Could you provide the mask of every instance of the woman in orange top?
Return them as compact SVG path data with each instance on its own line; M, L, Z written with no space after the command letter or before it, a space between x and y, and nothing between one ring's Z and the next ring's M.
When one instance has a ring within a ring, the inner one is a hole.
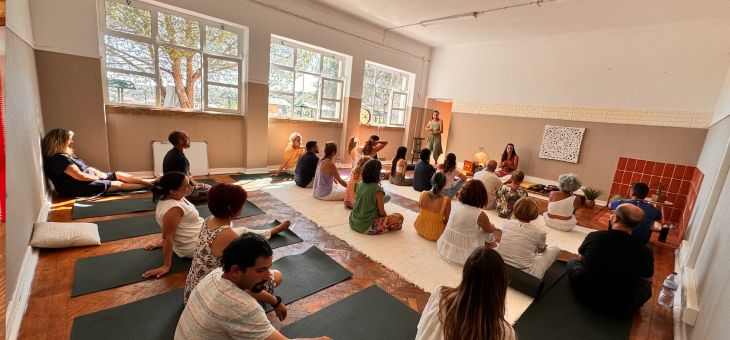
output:
M432 177L431 181L432 187L432 191L423 191L419 199L419 206L420 210L414 226L419 235L431 241L437 241L443 233L448 222L451 210L451 200L441 193L446 183L446 177L442 172L437 172Z
M361 181L361 172L363 167L366 162L372 158L368 156L362 156L358 161L356 165L353 169L350 175L347 188L344 199L344 203L345 207L349 209L353 209L355 197L354 187L356 183Z
M291 134L289 139L290 141L287 147L284 152L283 163L275 174L269 175L272 177L277 177L283 170L288 174L293 176L295 171L296 165L301 155L303 155L306 151L302 144L302 138L301 134L295 132Z

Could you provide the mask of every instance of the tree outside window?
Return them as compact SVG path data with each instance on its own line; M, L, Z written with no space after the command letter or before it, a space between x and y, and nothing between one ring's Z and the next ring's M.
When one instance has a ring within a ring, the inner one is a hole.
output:
M409 92L408 84L409 78L409 74L403 71L381 67L367 62L364 73L363 91L361 109L368 110L371 114L371 125L403 126L405 121L405 111L408 104Z

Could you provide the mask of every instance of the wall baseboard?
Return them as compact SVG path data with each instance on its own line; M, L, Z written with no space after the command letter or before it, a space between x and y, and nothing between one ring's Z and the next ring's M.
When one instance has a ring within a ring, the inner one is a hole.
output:
M268 168L257 168L243 169L243 173L246 174L258 174L267 173L269 172L271 167L266 167ZM278 166L274 166L273 170L271 171L275 171L278 170Z
M244 168L215 168L213 169L209 169L209 175L232 174L243 173L245 173L246 169Z

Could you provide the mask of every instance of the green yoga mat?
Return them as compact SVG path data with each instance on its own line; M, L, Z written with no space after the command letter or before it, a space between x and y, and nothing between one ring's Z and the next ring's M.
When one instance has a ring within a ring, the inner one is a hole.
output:
M377 286L373 285L304 318L282 328L281 333L288 338L311 338L323 336L327 336L333 339L364 340L386 339L391 340L412 340L416 337L418 324L421 315Z
M75 202L72 214L72 219L79 219L108 216L147 211L154 211L157 205L152 201L152 197L141 197L139 198L120 199L107 201L89 201ZM243 212L236 218L241 218L263 214L264 212L255 205L249 201L246 201ZM205 218L212 215L207 207L207 201L201 201L190 202L198 207L201 217Z
M101 196L103 197L116 196L130 195L139 194L147 194L152 192L148 189L140 189L138 190L120 191L112 192L108 192Z
M258 174L244 174L230 175L230 177L237 181L240 184L244 184L256 181L274 181L289 180L293 180L295 176L282 172L276 177L270 177L270 173Z
M284 257L273 262L271 269L279 270L283 276L283 281L281 285L276 288L275 294L281 296L283 303L288 304L317 292L342 281L352 276L353 274L317 247L311 247L303 253ZM273 310L270 305L266 304L265 309L267 312Z
M547 292L565 272L566 270L567 263L563 261L556 261L548 269L542 279L539 279L531 275L506 264L508 276L510 277L509 286L523 293L535 298L539 298Z
M140 248L122 252L80 259L76 261L72 291L72 297L88 294L147 280L141 275L148 270L160 267L163 263L162 248L149 251ZM171 268L167 275L188 270L190 269L192 259L179 257L173 253Z
M243 208L242 212L236 218L236 219L248 217L252 216L261 215L266 213L250 201L246 201ZM197 207L200 217L205 218L212 216L212 214L207 206Z
M184 309L183 299L184 289L180 289L127 304L74 318L70 340L96 340L100 339L111 340L145 339L154 340L173 340L175 330L180 317Z
M549 339L580 340L584 339L603 340L628 339L631 331L633 316L615 316L589 306L577 300L571 290L569 279L564 274L546 294L532 303L514 325L519 340L540 340ZM595 294L602 294L598 290Z
M285 231L272 236L269 240L272 249L273 249L304 241L296 234L290 230ZM277 219L274 222L264 225L252 228L250 229L259 230L266 230L271 229L281 224Z

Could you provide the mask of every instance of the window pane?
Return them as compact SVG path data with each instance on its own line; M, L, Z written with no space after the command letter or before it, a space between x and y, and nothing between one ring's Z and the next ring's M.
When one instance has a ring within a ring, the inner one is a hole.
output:
M289 92L294 92L294 72L275 68L271 68L270 73L269 88L274 91Z
M337 59L331 58L325 56L323 62L323 69L322 73L327 76L334 77L340 77L340 66L341 62Z
M383 71L378 71L377 79L376 84L377 87L389 89L391 88L392 77L392 73Z
M192 108L201 109L201 95L202 82L201 77L202 72L201 67L202 62L200 53L197 53L179 49L160 46L159 51L159 66L162 85L161 90L163 106L168 107ZM188 65L191 65L192 73L190 82L188 80Z
M334 119L339 118L341 104L340 102L336 102L324 100L322 102L322 109L321 118Z
M293 96L289 95L285 95L273 93L269 93L269 115L285 116L292 117L292 110Z
M206 26L206 50L237 56L238 56L238 37L236 33L213 27Z
M149 105L153 106L157 105L156 84L154 78L115 72L107 72L107 79L110 102L117 103L122 103L142 105Z
M320 55L321 54L301 49L297 49L297 63L296 70L313 73L319 73L320 65Z
M373 86L369 86L365 85L363 88L363 92L362 103L365 104L372 104L374 103L375 89Z
M234 85L238 85L239 65L237 62L212 58L208 58L208 70L207 77L208 81L221 83Z
M374 105L375 113L378 114L383 114L387 115L388 105L390 97L390 91L382 89L375 89Z
M293 117L304 118L312 119L316 119L316 109L304 107L295 107L294 110Z
M392 107L394 108L405 109L406 105L407 95L399 93L394 93L393 96L393 102Z
M405 112L404 110L392 110L391 115L390 124L397 125L402 125L404 124L404 120Z
M288 47L283 45L272 43L270 53L270 63L284 66L293 67L294 63L294 48Z
M328 80L323 80L323 98L328 99L335 99L339 100L342 96L342 83Z
M364 80L365 84L375 84L375 80L376 70L370 67L366 67L365 69L364 76Z
M207 90L207 95L208 107L212 108L216 108L232 110L238 110L238 101L239 99L238 88L225 87L212 85L208 85Z
M109 1L105 1L106 15L106 28L112 30L147 37L151 37L151 12L137 8Z
M400 91L407 91L408 76L400 73L395 73L393 76L393 90Z
M158 12L158 40L157 41L195 49L200 49L200 25L198 22L190 20L177 16Z
M302 108L311 109L315 111L313 118L316 118L316 110L318 107L318 97L319 77L313 75L298 73L295 80L295 117L297 113L297 108ZM306 110L303 114L310 111Z
M107 68L113 68L139 72L151 73L155 74L154 49L154 45L116 37L108 35L104 37L106 54L106 64Z

